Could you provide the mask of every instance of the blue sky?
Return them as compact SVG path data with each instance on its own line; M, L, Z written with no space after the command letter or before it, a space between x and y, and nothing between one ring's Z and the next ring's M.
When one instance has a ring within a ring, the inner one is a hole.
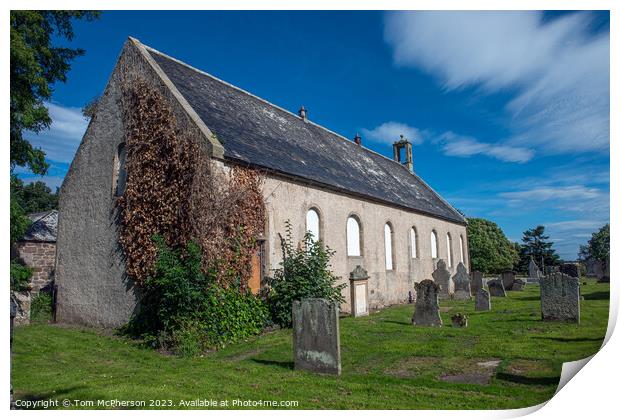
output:
M54 122L50 131L29 138L46 152L52 168L43 179L52 187L60 185L87 124L80 114L81 106L102 92L127 35L294 112L303 104L308 109L310 119L351 139L359 131L364 145L390 157L392 143L402 133L414 143L414 169L438 192L469 217L484 217L497 222L511 240L519 241L524 230L544 223L562 258L575 259L578 245L586 242L591 233L609 220L609 13L601 12L225 12L120 11L103 13L99 22L75 24L76 39L69 45L85 48L87 54L74 62L66 84L57 84L49 109ZM33 180L41 178L21 172L23 179Z

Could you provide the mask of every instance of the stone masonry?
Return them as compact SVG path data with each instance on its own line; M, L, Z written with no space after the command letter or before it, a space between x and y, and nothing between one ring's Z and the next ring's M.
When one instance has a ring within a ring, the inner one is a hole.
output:
M56 251L56 243L46 242L23 241L17 244L18 255L23 260L26 265L32 269L31 285L32 289L35 293L49 285L54 281L54 270Z

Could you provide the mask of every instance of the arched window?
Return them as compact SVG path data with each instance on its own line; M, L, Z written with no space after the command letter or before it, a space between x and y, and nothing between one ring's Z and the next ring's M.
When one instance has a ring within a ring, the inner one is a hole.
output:
M460 262L464 263L464 250L463 239L462 234L459 238L460 252Z
M410 228L410 233L411 253L411 258L417 258L418 253L417 252L417 232L415 227Z
M360 227L358 220L355 217L351 216L347 218L347 256L361 256Z
M307 211L306 220L306 231L312 234L314 240L316 241L320 240L320 219L319 214L317 210L313 208Z
M114 191L116 196L122 196L125 190L126 184L127 175L126 170L126 150L125 143L121 143L117 148L117 152L115 162L115 177L116 181Z
M432 258L436 258L438 257L437 240L437 235L435 231L433 231L435 230L431 231L431 256Z
M393 270L394 264L392 248L393 233L391 225L387 222L384 227L384 236L385 256L386 270Z
M452 267L452 246L451 237L449 233L446 236L447 257L447 259L448 267Z

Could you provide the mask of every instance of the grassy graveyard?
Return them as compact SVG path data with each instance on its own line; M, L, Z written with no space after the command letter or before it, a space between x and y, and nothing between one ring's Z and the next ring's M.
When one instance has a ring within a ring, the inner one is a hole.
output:
M235 400L299 401L296 408L371 409L488 409L517 408L535 405L552 398L559 380L562 363L587 357L600 349L606 330L609 304L609 285L590 280L582 286L581 325L540 322L539 288L531 285L521 292L508 291L508 298L492 298L491 312L474 312L474 301L441 301L443 328L413 327L410 323L414 305L400 305L357 319L347 317L340 320L342 365L341 377L319 375L293 370L292 330L278 330L194 359L164 355L106 331L41 324L15 328L13 346L12 383L16 399L131 400L167 400L162 403L153 403L156 409L172 403L177 409L181 400L229 400L229 409ZM469 314L469 326L462 329L450 327L450 316L458 312Z

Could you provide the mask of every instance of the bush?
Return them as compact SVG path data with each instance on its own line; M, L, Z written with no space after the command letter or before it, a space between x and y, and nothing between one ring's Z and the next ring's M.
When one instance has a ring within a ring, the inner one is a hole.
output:
M322 298L338 304L345 302L341 292L346 285L336 285L338 278L330 270L330 258L335 254L320 241L314 241L312 236L309 232L304 236L302 245L296 249L292 244L291 225L287 220L286 227L286 238L282 238L282 244L283 260L280 268L274 270L273 277L266 279L270 287L267 300L273 321L283 327L290 327L292 323L291 314L293 301L305 298Z
M227 288L217 284L214 271L206 275L201 271L202 254L199 246L191 242L183 249L172 249L167 246L161 237L154 237L159 251L155 269L156 274L146 279L141 288L138 312L120 332L139 337L155 347L166 349L185 356L191 356L210 348L218 348L260 333L268 321L268 312L264 303L249 291L242 291L239 282Z
M476 270L485 273L491 274L513 269L516 262L518 262L519 256L517 250L506 237L500 227L495 223L491 221L479 218L468 218L468 234L470 251L471 265L472 270Z
M30 286L29 281L32 274L32 270L28 267L22 264L16 259L10 262L10 283L11 291L22 291L29 290Z
M52 294L44 292L40 292L32 298L30 312L30 318L31 322L47 322L51 320L53 312L53 305Z

